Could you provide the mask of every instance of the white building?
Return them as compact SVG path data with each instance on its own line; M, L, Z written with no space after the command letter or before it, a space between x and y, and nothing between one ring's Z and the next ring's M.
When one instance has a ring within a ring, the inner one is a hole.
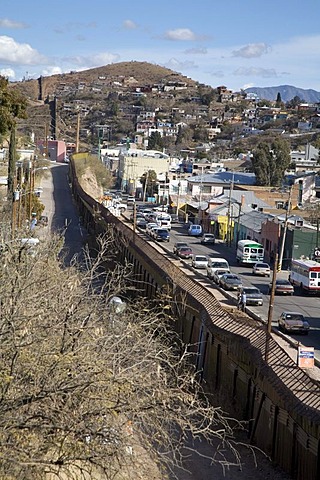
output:
M171 162L170 156L160 151L152 150L142 150L131 148L128 150L123 150L119 156L119 166L117 176L117 182L123 191L134 194L137 186L140 179L147 171L151 170L155 171L157 175L168 172Z

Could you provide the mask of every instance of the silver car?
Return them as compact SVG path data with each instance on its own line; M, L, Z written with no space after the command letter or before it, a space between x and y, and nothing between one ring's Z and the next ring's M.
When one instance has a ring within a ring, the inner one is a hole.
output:
M241 288L242 286L242 281L240 277L238 275L229 273L231 274L225 274L221 276L220 281L220 286L225 290L237 290Z
M270 277L271 271L270 267L268 263L260 262L256 262L258 263L255 263L252 269L252 273L255 275L267 276Z
M220 284L220 280L223 274L230 273L230 270L226 269L216 269L212 274L211 278L213 281L214 282L219 285Z
M205 255L195 254L194 254L192 258L192 266L197 269L206 269L208 263L208 259Z

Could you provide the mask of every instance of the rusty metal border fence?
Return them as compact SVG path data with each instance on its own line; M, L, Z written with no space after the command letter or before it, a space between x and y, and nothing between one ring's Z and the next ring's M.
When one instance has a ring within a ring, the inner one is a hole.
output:
M211 290L207 288L191 276L184 273L179 266L174 263L168 254L163 254L133 231L132 227L110 213L83 190L74 174L73 166L71 161L70 168L73 193L79 206L89 215L87 221L92 221L95 212L99 212L99 219L107 224L112 224L122 236L126 239L129 251L133 257L147 260L147 266L157 279L161 286L170 283L178 291L187 293L187 304L194 312L198 312L198 317L212 337L219 336L226 339L226 345L237 343L239 351L245 352L246 356L251 358L251 364L250 369L255 371L255 380L264 399L265 394L263 390L267 391L273 405L278 402L275 408L288 412L290 418L299 429L300 436L306 435L306 445L313 445L312 454L316 459L319 453L320 423L320 390L319 383L311 379L306 372L299 368L291 358L272 336L267 338L266 327L253 320L248 323L243 317L238 318L223 309ZM308 467L304 464L309 461L307 456L303 465L297 469L287 465L286 453L284 457L279 463L296 478L304 480ZM320 463L318 459L317 464L308 470L308 478L316 480L320 474ZM265 361L266 341L268 341L268 362ZM290 463L294 462L294 453L290 453ZM290 421L286 420L288 430ZM287 449L284 444L282 450ZM292 434L296 441L296 436Z

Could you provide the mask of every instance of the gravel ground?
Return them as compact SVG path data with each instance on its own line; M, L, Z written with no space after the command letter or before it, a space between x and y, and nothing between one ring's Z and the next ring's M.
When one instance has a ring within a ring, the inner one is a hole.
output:
M241 467L237 466L222 466L218 464L213 464L207 457L212 454L213 446L205 444L197 444L201 456L195 453L191 453L184 463L185 471L175 469L173 473L167 477L170 480L246 480L289 480L292 478L273 464L264 454L257 450L252 450L246 447L238 445L238 450L241 457Z

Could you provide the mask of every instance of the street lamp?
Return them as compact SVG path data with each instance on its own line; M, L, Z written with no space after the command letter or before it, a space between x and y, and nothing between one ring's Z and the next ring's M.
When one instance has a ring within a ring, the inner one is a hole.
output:
M118 314L123 313L126 309L127 305L120 297L116 296L113 297L112 296L109 302L110 309L112 312L113 313Z
M109 301L109 305L111 316L111 324L114 329L115 323L115 317L119 315L124 313L127 307L127 303L123 301L120 297L116 296L113 296Z

